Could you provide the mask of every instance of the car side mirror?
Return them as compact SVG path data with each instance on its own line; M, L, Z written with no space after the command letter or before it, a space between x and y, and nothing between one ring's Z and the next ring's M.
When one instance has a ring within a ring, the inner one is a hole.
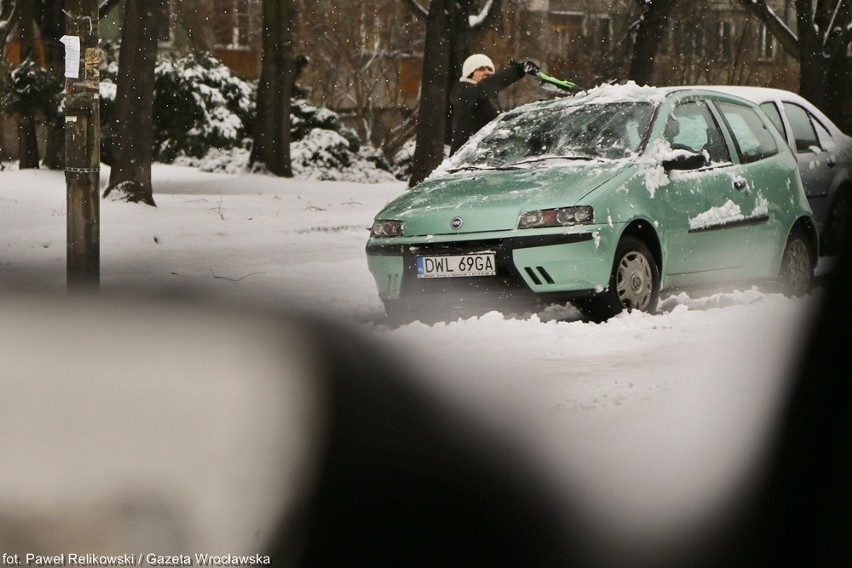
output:
M663 168L667 172L674 170L695 170L707 166L709 162L705 154L682 151L675 156L662 162Z

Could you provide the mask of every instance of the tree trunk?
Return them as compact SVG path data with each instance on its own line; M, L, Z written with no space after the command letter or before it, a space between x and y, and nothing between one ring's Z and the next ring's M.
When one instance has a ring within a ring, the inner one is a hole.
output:
M44 48L46 67L52 71L61 83L64 79L64 49L59 40L63 33L64 25L62 11L62 6L61 2L51 3L43 4L43 14L40 20L42 22L41 35ZM43 161L46 167L53 170L60 170L64 168L64 126L60 117L59 122L47 122L47 137Z
M630 64L629 77L640 85L653 84L654 62L667 25L672 8L676 0L657 0L649 4L640 1L642 16L637 26Z
M158 38L158 24L163 0L127 0L125 10L124 35L120 51L116 98L116 127L112 146L113 161L109 182L104 195L130 202L139 202L154 206L151 172L153 149L153 124L152 120L155 70Z
M449 79L450 59L450 39L455 11L455 0L432 0L427 21L420 99L420 118L417 131L415 152L413 157L412 174L409 184L410 188L427 177L443 160L447 124L448 100L447 87Z
M471 10L476 8L474 0L457 0L457 9L449 15L452 19L449 23L451 31L449 36L450 44L449 63L445 96L449 101L449 94L461 75L462 66L464 61L471 53L471 39L472 31L470 25L470 16ZM446 115L447 119L444 134L444 143L448 145L452 142L452 106L447 103Z
M36 122L35 117L31 114L21 114L18 118L19 169L31 169L39 167L39 156L35 126ZM19 0L17 3L20 35L21 55L21 63L29 58L37 62L37 54L35 48L34 11L33 0Z
M835 35L834 31L829 32L826 39L826 30L845 30L849 22L848 10L839 10L834 14L836 2L817 2L817 10L812 10L810 0L796 0L797 26L799 32L800 94L825 112L828 117L838 125L845 126L845 106L849 73L846 54L846 43L841 40L842 34Z
M293 177L290 153L290 107L294 74L293 24L295 18L292 0L263 0L263 18L262 57L257 99L257 118L250 162L251 168L263 163L270 173L283 177Z

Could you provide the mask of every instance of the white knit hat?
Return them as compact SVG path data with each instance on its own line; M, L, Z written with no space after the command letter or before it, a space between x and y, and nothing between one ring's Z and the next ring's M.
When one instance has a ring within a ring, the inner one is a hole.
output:
M492 72L495 68L493 62L489 57L483 54L473 54L464 61L462 69L462 79L470 77L475 71L481 67L488 67L492 69Z

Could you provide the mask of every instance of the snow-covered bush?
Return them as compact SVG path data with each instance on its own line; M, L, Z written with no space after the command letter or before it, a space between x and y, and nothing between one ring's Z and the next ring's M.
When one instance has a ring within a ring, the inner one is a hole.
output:
M158 60L155 72L154 125L155 160L170 163L180 155L202 157L213 148L226 149L244 145L252 131L254 115L254 89L246 82L231 75L229 69L209 54L203 53L198 55L192 54L179 58L166 57Z
M410 179L414 153L416 146L415 139L413 138L406 142L393 158L392 167L392 171L397 179L402 180Z
M379 151L369 147L360 147L353 151L351 143L340 132L316 128L308 131L302 139L291 143L291 160L294 176L307 179L356 181L367 183L390 181L395 179Z
M379 150L363 144L356 133L343 125L338 114L326 108L318 107L303 99L294 99L291 105L291 159L294 175L298 177L325 180L338 180L371 182L393 180L390 163L386 160Z
M166 57L158 61L156 71L154 109L154 157L156 161L196 167L209 172L239 173L248 166L256 105L256 85L232 76L227 68L210 55L191 55L180 58ZM357 181L369 183L394 180L391 165L378 149L362 143L355 131L344 126L338 114L326 108L317 106L304 99L292 99L291 104L291 161L295 177L323 180ZM100 87L102 116L107 141L114 111L117 66L113 61L102 70ZM102 157L109 164L109 144L102 149ZM254 171L264 170L255 166Z
M55 122L59 120L61 113L61 108L64 98L62 81L52 72L37 65L32 59L28 58L17 67L7 70L4 74L0 91L0 105L5 114L18 114L41 117L50 122Z

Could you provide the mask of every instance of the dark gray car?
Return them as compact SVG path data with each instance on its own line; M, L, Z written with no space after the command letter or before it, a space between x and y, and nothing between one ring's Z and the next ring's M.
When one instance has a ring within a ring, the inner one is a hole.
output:
M824 255L834 255L837 251L837 243L841 241L843 232L848 230L850 222L849 213L852 206L852 138L844 133L816 107L804 98L794 93L782 90L756 87L714 86L714 89L737 95L757 103L780 131L796 155L804 189L818 226L821 244L820 253Z

